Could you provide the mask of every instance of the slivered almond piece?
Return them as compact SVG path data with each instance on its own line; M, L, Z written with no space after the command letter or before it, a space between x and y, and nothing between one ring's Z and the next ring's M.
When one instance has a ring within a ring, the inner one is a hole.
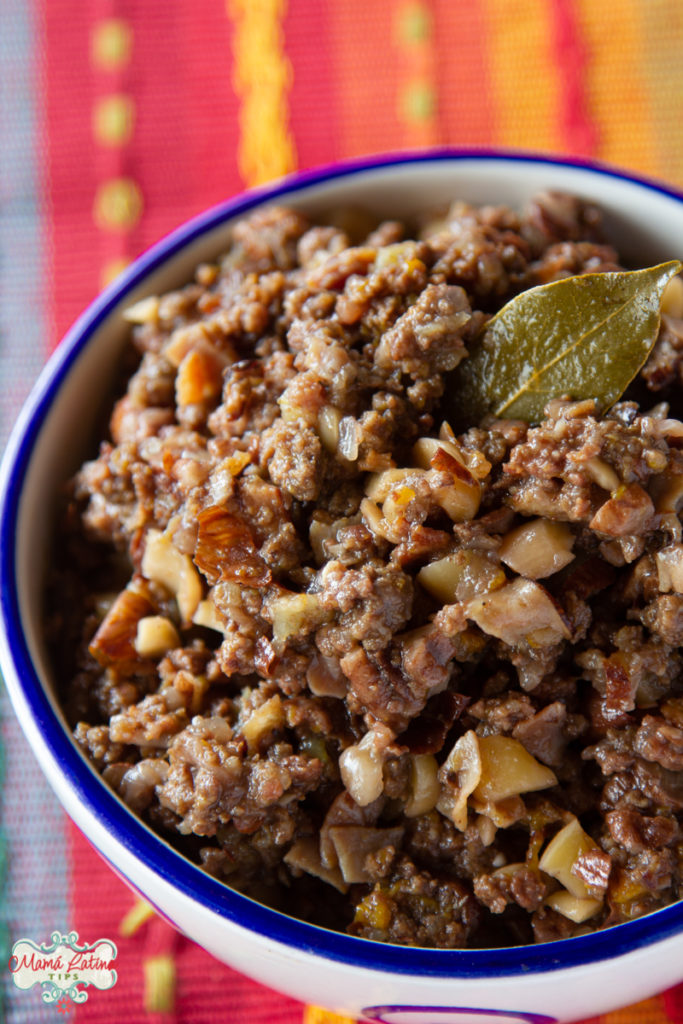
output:
M277 694L267 700L250 715L243 725L241 730L250 752L254 752L259 745L260 741L271 733L282 728L285 723L285 715L281 697Z
M321 409L318 416L318 433L324 448L329 452L333 453L337 451L339 440L339 427L342 417L339 409L326 403Z
M371 474L366 483L365 490L367 497L376 502L381 503L387 498L392 491L400 486L411 486L411 480L426 476L427 471L420 469L392 468L375 474Z
M546 897L545 903L560 914L578 924L582 923L594 916L603 906L602 901L588 897L580 898L565 890L559 890Z
M432 754L417 754L411 755L410 776L410 797L404 808L404 812L407 817L417 817L430 811L436 806L440 793L440 786L438 778L438 763Z
M481 499L481 487L479 482L462 462L440 446L430 460L431 472L450 475L452 482L433 490L434 496L437 502L454 522L463 522L473 519L477 514Z
M328 540L332 540L334 535L334 524L323 519L317 518L314 514L309 527L309 539L317 564L322 565L326 560L326 556L324 546L324 542Z
M667 282L662 293L661 304L661 310L663 314L679 319L683 318L683 280L680 275L676 275Z
M225 617L210 597L200 601L194 614L192 620L194 624L222 633L225 631L226 621Z
M456 443L454 438L450 440L427 437L421 437L414 445L412 451L412 455L415 465L424 469L429 469L431 465L431 461L439 449L443 450L463 465L466 465L460 448Z
M175 596L182 619L184 623L190 623L202 596L202 586L200 578L189 555L180 552L166 535L157 530L152 529L147 532L145 540L145 549L142 561L142 572L145 577L163 585Z
M324 656L315 650L307 667L306 677L309 689L316 696L323 696L344 699L347 693L348 681L342 672L337 658Z
M345 882L339 867L328 867L323 864L320 857L319 844L315 837L306 837L295 842L284 858L285 863L294 868L314 876L331 885L343 894L348 892L349 885Z
M361 826L334 826L329 829L329 835L333 843L344 882L351 884L360 883L369 883L371 879L365 867L366 858L371 854L389 846L398 847L402 841L404 829L400 827L388 828L376 828Z
M460 831L465 831L468 817L467 802L470 795L474 792L481 778L482 766L479 744L479 738L473 730L469 730L457 740L448 757L439 770L438 777L441 788L441 794L437 803L437 809L446 817L450 818Z
M583 468L594 482L603 489L612 493L616 492L622 485L622 481L612 466L604 460L597 456L594 456L582 464Z
M339 765L342 782L355 803L362 807L368 806L382 794L384 786L383 769L386 748L392 741L395 735L385 726L379 723L366 733L358 744L346 748L340 756Z

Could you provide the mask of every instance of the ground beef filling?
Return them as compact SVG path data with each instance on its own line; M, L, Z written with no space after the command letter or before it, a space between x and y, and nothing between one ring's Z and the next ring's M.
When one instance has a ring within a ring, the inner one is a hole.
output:
M624 401L600 418L592 401L552 400L540 425L492 419L454 434L458 406L448 382L486 318L522 289L580 272L619 269L619 257L602 237L599 211L569 195L539 195L524 213L458 204L422 223L315 225L287 208L262 209L235 226L227 253L179 291L145 299L129 310L133 370L111 416L108 438L72 480L51 583L49 624L66 708L80 745L123 800L181 851L225 883L287 913L373 940L437 947L494 946L552 940L626 921L680 898L683 839L683 541L678 511L683 499L683 427L676 399L683 373L683 290L675 280L652 356Z

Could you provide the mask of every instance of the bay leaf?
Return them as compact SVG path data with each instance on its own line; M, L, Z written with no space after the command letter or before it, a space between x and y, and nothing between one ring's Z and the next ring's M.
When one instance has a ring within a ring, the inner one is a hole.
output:
M526 290L509 301L486 325L451 378L449 389L456 418L468 425L479 423L485 414L537 423L543 419L545 404L553 398L567 396L575 400L594 398L601 414L619 399L645 362L657 337L660 323L662 294L668 280L683 269L681 261L673 260L643 270L578 275Z

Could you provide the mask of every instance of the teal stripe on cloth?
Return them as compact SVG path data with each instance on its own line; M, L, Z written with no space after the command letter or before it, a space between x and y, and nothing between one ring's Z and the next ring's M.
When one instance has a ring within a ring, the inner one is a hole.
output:
M37 83L41 60L36 0L2 0L0 41L0 449L4 445L24 399L45 358L47 348L45 266L39 137L40 113L37 107ZM68 931L68 898L69 880L65 820L14 717L4 686L0 686L0 742L2 746L3 779L0 783L0 865L4 866L0 880L0 986L2 997L0 1019L12 1024L40 1024L57 1019L55 1008L42 1002L39 990L21 991L14 985L6 967L12 942L24 936L45 943L56 929Z

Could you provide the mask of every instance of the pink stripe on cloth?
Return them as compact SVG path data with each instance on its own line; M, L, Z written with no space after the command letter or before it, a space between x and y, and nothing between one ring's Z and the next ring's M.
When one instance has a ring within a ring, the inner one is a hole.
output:
M107 937L115 943L118 951L115 964L118 980L112 989L104 991L89 989L88 1001L74 1009L77 1024L219 1024L302 1024L303 1005L254 982L223 964L156 915L143 923L131 937L120 935L121 922L138 897L113 872L75 826L71 824L69 834L69 856L73 878L78 880L72 891L71 923L84 943ZM150 1013L144 1005L144 966L146 961L161 954L170 955L175 968L174 1012L161 1014Z
M585 89L585 80L587 52L581 33L573 0L549 0L553 18L553 42L561 85L560 100L560 109L562 136L565 150L576 155L595 156L598 146L598 133L597 126L591 117Z

